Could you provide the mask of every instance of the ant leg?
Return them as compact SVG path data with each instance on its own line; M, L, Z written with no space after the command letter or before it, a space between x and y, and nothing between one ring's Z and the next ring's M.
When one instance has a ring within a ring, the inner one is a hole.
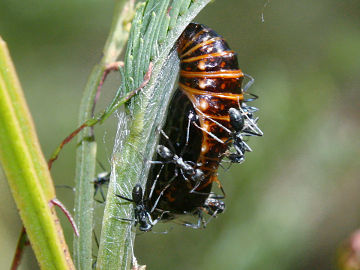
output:
M212 133L201 127L194 122L192 123L198 128L206 133L214 139L218 141L219 143L224 144L224 141L223 141L216 136Z
M116 196L129 202L135 203L134 202L133 200L128 198L121 195L115 194L115 196Z
M225 199L225 196L223 195L217 195L216 193L210 192L209 198L210 197L212 199L218 199L216 200Z
M98 239L94 230L93 231L94 239L98 249L99 249L99 244Z
M192 161L186 161L186 163L192 165L193 167L200 166L201 166L201 163L197 163Z
M182 224L187 227L189 227L195 229L200 229L202 227L201 224L204 223L204 219L200 211L198 211L198 220L197 224L187 222L183 222Z
M182 169L180 169L181 174L185 181L190 182L190 181L185 175Z
M247 126L244 130L243 129L244 133L248 133L252 135L258 136L262 136L263 134L263 133L258 127L256 123L258 118L254 119L253 119L249 117L247 112L245 112L243 108L242 108L239 103L239 109L241 113L250 124L247 124ZM249 127L250 131L246 131Z
M222 197L223 200L226 196L225 190L224 190L222 185L218 179L216 178L215 182L219 183L218 184L218 186L221 191L223 195L223 199Z
M243 144L243 149L239 149L241 148L237 146L235 146L236 151L241 155L243 156L247 150L247 152L252 152L252 150L248 144L243 140L241 140L242 146Z
M175 148L170 139L165 132L161 129L160 132L162 136L166 139L170 148L170 149L174 154L174 156L176 152Z
M191 121L192 123L192 118L194 118L194 116L192 112L190 112L192 113L188 115L188 123L187 127L186 140L185 147L187 147L189 142L190 129Z
M204 229L207 225L212 219L217 217L218 210L217 210L210 216L211 217L207 219L209 220L204 221L203 225Z
M151 225L154 226L162 219L163 215L168 213L171 211L163 211L159 217L154 220L153 221L149 212L146 212L146 214L148 217L148 219Z
M150 211L151 214L155 209L160 199L163 195L165 191L169 188L171 184L178 175L177 170L175 170L175 174L174 175L169 181L167 185L163 188L155 202L151 210Z
M255 80L252 76L249 75L244 73L244 77L248 78L249 80L244 87L243 90L245 92L252 86Z
M224 171L228 171L231 167L233 163L229 160L226 160L221 162L229 163L228 164L228 166L226 167L221 164L220 165L223 169ZM230 153L227 154L230 155Z
M230 134L232 133L231 130L230 130L220 123L208 116L207 116L201 111L197 108L195 108L202 116L210 121L214 122L217 125L223 129Z
M94 199L97 203L102 204L106 202L104 201L102 201L98 199Z
M249 96L250 96L250 98L244 99L243 102L251 102L259 98L258 97L258 96L252 93L246 93L248 92L244 93L245 96L245 94Z
M125 218L119 218L121 217L117 218L113 217L117 220L120 221L134 222L137 220Z
M95 184L93 197L95 197L99 189L99 185Z
M194 187L191 189L189 193L195 193L197 192L195 190L199 187L203 179L199 179L196 183ZM199 193L200 192L197 193L198 195Z
M101 196L103 200L104 203L106 200L102 187L101 185L99 188Z
M218 184L218 186L221 191L223 195L221 196L217 195L215 196L219 196L215 198L222 199L224 199L226 196L226 194L223 188L221 183L220 182L216 176L214 181L213 179L213 182L217 182ZM194 190L192 193L200 195L208 196L214 194L213 192L207 193L199 192Z
M234 146L236 153L235 155L241 157L245 156L244 155L244 152L242 150L238 145L234 145ZM230 156L232 155L231 153ZM241 142L243 142L242 140ZM246 151L245 149L244 151Z
M207 193L195 191L191 192L198 195L207 196L211 196L211 198L216 199L223 199L225 198L225 194L224 190L223 193L222 191L223 195L217 195L214 193L213 192ZM217 196L212 196L212 195L216 195Z
M166 163L163 161L147 161L151 164L160 164L164 165Z
M70 189L75 192L75 187L74 187L67 185L55 185L55 188L65 188Z
M159 172L156 177L150 191L149 196L148 198L151 199L152 197L153 191L154 193L155 187L157 182L164 167L164 165L163 163L159 171Z
M200 192L193 190L195 191L190 192L198 195L207 196L212 193L208 193Z
M99 243L98 239L94 230L93 229L93 234L94 238L97 248L98 251L99 249ZM97 261L97 256L93 254L93 256L92 254L93 260L92 269L95 269Z
M190 127L192 122L195 122L194 118L196 117L193 113L192 111L191 111L188 116L188 120L186 136L186 141L184 146L180 154L181 158L182 157L186 150L188 146L189 142L190 131Z

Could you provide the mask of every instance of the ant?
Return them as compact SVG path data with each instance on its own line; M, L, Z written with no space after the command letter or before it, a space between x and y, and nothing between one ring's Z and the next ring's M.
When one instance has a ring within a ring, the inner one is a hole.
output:
M243 136L262 136L263 132L257 127L257 123L258 119L253 117L253 113L259 110L255 107L247 106L245 102L242 102L242 106L239 105L239 109L234 108L230 108L229 110L230 126L232 127L233 131L229 129L220 123L210 117L207 116L199 110L200 109L195 108L201 115L213 122L230 134L230 138L224 142L213 134L201 129L220 142L226 144L232 141L235 149L235 153L231 153L230 151L226 151L224 155L229 159L231 163L241 163L245 160L244 153L253 151L249 146L244 140ZM258 98L255 94L250 94L252 97L244 101L252 101Z
M165 161L165 163L172 163L179 168L184 178L184 179L188 180L187 179L186 175L190 176L190 179L196 182L200 181L204 178L204 174L201 169L194 168L194 162L190 161L184 161L182 157L177 155L173 153L170 149L163 145L158 145L157 148L157 152ZM175 172L175 173L177 177L177 172Z
M218 214L223 213L225 210L225 203L221 200L219 199L223 198L223 196L219 196L213 193L210 193L210 194L202 206L198 208L194 214L198 214L198 220L197 224L193 223L184 222L183 225L195 229L205 228L207 225L212 219L212 218L216 218ZM203 216L203 212L204 212L210 215L210 217L207 221Z
M105 185L108 185L110 180L110 172L107 172L105 168L102 163L98 160L97 161L99 165L103 171L96 176L93 181L94 187L94 194L93 196L95 201L99 202L100 203L104 203L106 200L106 198L102 187ZM99 191L101 195L102 201L95 199L95 197L98 192Z
M106 200L105 195L103 189L103 185L108 185L110 180L110 172L107 172L105 171L98 174L97 175L93 182L94 186L94 200L100 203L106 202L104 201ZM102 201L95 199L95 197L98 191L100 192L102 199Z
M224 142L213 134L201 129L220 143L224 143L226 144L232 141L232 144L235 150L235 153L231 153L230 151L226 151L224 155L229 159L231 163L241 163L245 160L244 153L253 151L244 140L242 136L262 136L263 132L257 127L258 118L254 118L254 114L258 109L255 107L247 106L245 102L250 102L255 100L259 97L256 95L251 93L247 93L247 90L251 87L255 80L250 75L244 74L249 80L243 88L242 92L250 97L243 100L240 106L240 100L238 100L238 105L239 109L234 108L230 108L229 111L230 125L233 130L229 129L220 123L210 117L207 116L202 112L199 109L195 108L202 116L213 122L229 133L230 137L227 141Z
M153 220L150 213L146 208L144 201L144 197L142 188L140 184L136 184L133 189L132 192L132 199L116 194L116 196L129 202L130 202L134 203L135 209L134 207L135 225L139 224L139 230L145 232L151 231L152 227L158 223L158 221L160 221L162 217L166 212L164 211L157 219ZM120 219L128 221L132 221L134 220L122 218Z
M259 110L255 107L247 106L245 102L250 102L255 100L259 97L255 94L247 93L247 90L251 87L255 80L253 77L247 74L243 75L249 79L249 80L246 84L242 90L244 94L250 95L250 98L245 99L241 105L238 100L239 109L233 108L229 109L230 124L234 131L230 133L232 137L233 145L235 149L236 153L227 153L227 156L232 163L241 163L245 160L244 155L246 151L250 152L253 150L243 141L243 136L262 136L263 132L257 127L258 118L253 119L253 113Z
M162 129L161 134L166 138L169 143L171 150L167 147L163 145L157 145L157 152L161 158L166 161L151 161L152 164L161 164L163 165L167 163L173 163L176 167L173 178L169 181L169 185L178 175L178 169L179 169L184 179L187 181L189 180L188 177L198 186L205 177L205 176L202 170L195 167L199 165L192 161L186 161L181 157L186 148L188 143L188 134L187 137L186 143L180 155L175 154L176 151L169 138ZM191 120L192 115L189 115L189 124ZM189 127L187 131L189 133Z
M230 124L234 131L230 133L232 138L233 143L236 153L227 153L227 156L232 163L241 163L245 160L244 155L246 151L251 152L252 150L246 143L243 138L243 136L262 136L263 134L261 130L257 127L256 123L259 118L253 119L253 113L258 109L254 107L247 106L243 103L244 106L239 109L234 108L230 108L229 110Z
M217 214L223 213L225 209L225 203L219 199L224 197L222 196L220 196L220 197L213 193L210 193L209 197L208 197L204 203L203 208L202 206L203 211L207 213L212 216L217 216Z

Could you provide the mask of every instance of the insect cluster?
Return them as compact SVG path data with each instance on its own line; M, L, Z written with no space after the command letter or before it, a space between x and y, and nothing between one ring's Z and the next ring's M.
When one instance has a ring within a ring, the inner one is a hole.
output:
M195 228L205 226L210 219L225 210L225 205L222 200L225 194L217 175L218 168L224 158L233 163L243 163L246 152L252 151L246 142L248 136L262 136L262 132L257 126L257 118L253 117L257 109L246 104L258 97L246 92L253 82L252 78L242 72L239 68L236 53L230 49L225 40L211 29L201 24L191 23L182 34L178 41L177 48L180 61L180 68L179 87L173 97L168 111L166 123L161 131L161 137L157 150L157 155L151 167L150 173L144 193L140 185L135 185L131 199L118 195L118 197L135 203L135 222L141 231L149 231L158 221L175 219L178 215L189 215L197 217L197 223L184 222L184 225ZM223 194L219 195L212 192L212 186L215 181L218 185ZM248 78L248 83L243 87L244 76ZM210 218L206 221L203 213L209 214Z

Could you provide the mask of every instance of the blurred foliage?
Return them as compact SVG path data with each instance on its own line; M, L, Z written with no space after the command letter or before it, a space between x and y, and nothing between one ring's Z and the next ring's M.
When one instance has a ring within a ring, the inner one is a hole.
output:
M270 1L215 1L206 8L196 20L209 26L225 37L230 45L238 54L240 67L257 79L250 91L261 96L254 104L260 108L260 126L265 134L263 138L252 138L249 143L255 152L248 154L245 163L220 172L220 177L227 193L227 211L209 224L206 230L193 230L174 224L159 225L155 230L159 232L169 230L168 234L149 233L137 235L135 253L140 263L147 264L149 269L240 269L244 270L335 269L336 251L341 242L360 226L360 197L358 193L360 186L359 93L360 77L360 2L355 0L341 1L332 0L304 1ZM84 85L91 68L98 61L111 21L113 3L96 1L5 1L0 2L0 34L7 41L28 101L45 155L49 155L63 138L76 126L78 106ZM0 172L0 214L4 217L0 223L1 253L0 265L9 265L21 226L9 189ZM53 174L56 184L73 185L75 143L67 147L54 165ZM108 168L117 120L113 117L104 125L96 129L101 162ZM119 84L119 75L113 74L105 86L98 109L103 108L111 99ZM71 190L58 188L58 197L71 209L73 195ZM35 262L28 248L22 269L34 269ZM72 232L69 224L62 220L70 242Z
M360 230L356 230L349 238L341 245L341 247L338 252L338 263L339 269L344 270L359 270L360 268Z

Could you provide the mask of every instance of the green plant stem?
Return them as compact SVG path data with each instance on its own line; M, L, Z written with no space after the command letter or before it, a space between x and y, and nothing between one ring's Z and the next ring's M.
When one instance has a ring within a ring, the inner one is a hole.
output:
M40 148L31 116L24 98L18 78L5 42L0 38L0 160L5 173L22 220L32 245L34 252L42 269L74 269L67 247L65 243L63 233L58 221L54 208L50 204L50 200L55 198L54 188L52 182L46 163Z
M132 211L133 205L129 203L120 203L114 194L119 194L129 198L133 187L137 182L145 185L149 169L149 163L145 160L151 160L159 134L158 129L165 119L166 109L172 93L172 89L176 79L179 63L175 54L170 52L177 39L188 24L209 1L205 0L192 1L184 0L171 1L167 0L150 0L139 5L132 26L131 34L128 44L125 61L125 75L123 86L123 94L139 86L151 60L154 64L150 81L140 93L131 100L127 107L130 116L128 121L129 133L127 137L122 138L121 149L115 149L112 159L112 172L104 215L97 265L97 269L130 269L135 235L133 223L122 219L133 219Z
M92 181L95 175L96 157L97 144L94 140L91 128L85 128L80 134L78 138L79 146L77 150L76 165L76 173L75 180L76 184L75 203L75 221L78 226L80 233L80 237L74 237L74 261L77 269L91 269L92 265L92 241L93 219L93 201L94 187ZM110 32L103 51L103 56L99 64L94 67L90 75L86 86L84 92L80 107L79 116L79 124L83 124L87 120L93 117L92 113L96 92L107 65L116 61L122 50L128 38L129 33L128 29L130 20L133 13L134 0L118 0L115 5L114 11L114 15Z

